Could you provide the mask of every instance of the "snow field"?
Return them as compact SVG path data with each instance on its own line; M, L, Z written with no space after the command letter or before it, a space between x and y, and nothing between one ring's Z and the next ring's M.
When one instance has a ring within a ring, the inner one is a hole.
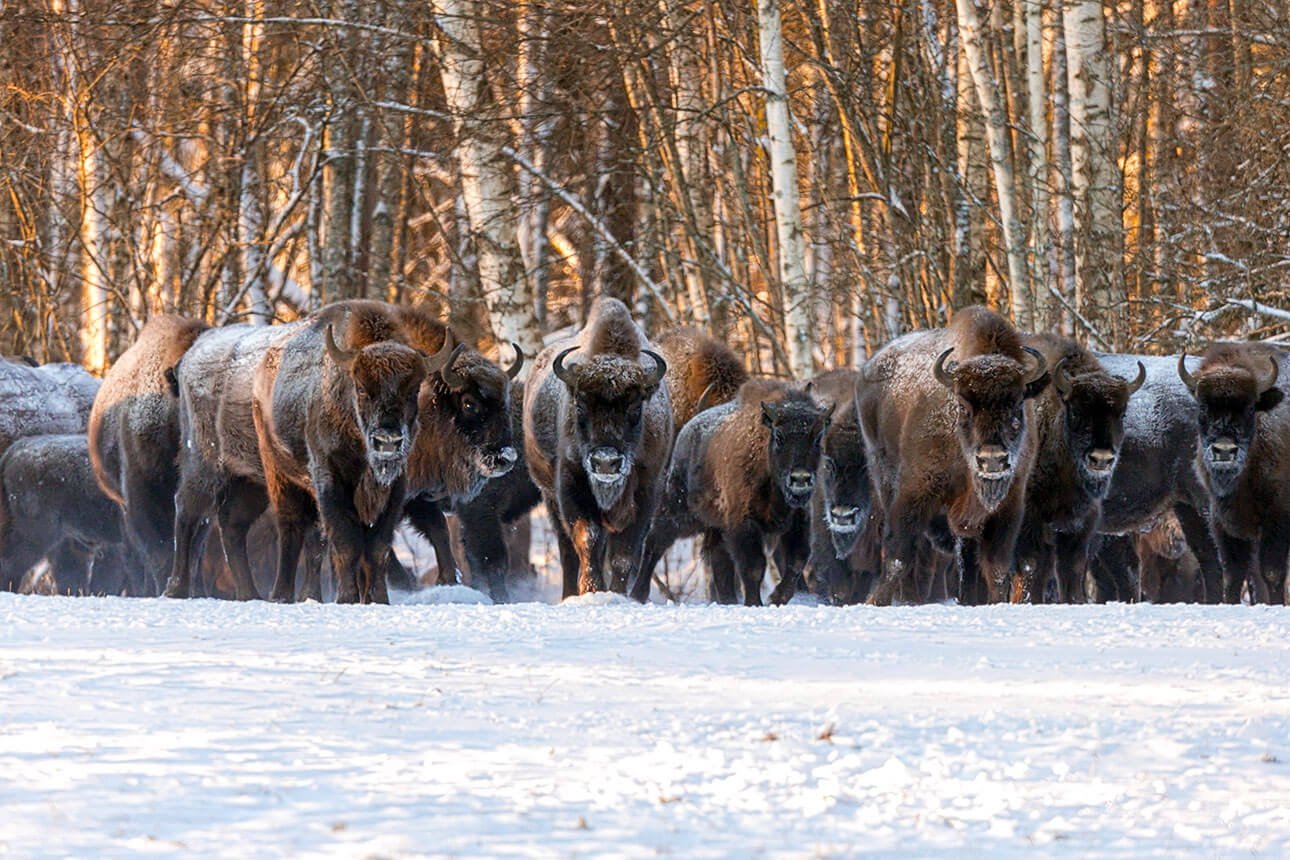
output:
M924 856L936 852L982 856L1284 856L1290 849L1290 612L1270 607L1058 606L745 609L709 606L638 606L603 595L562 604L353 606L2 596L0 615L0 852L15 856L776 857Z

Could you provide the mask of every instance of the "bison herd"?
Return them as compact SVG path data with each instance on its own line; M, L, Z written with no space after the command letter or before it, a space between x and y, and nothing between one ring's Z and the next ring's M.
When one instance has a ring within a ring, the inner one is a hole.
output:
M960 310L947 328L913 332L892 340L859 368L831 371L804 382L750 377L732 349L694 327L676 328L651 339L617 299L596 301L582 330L533 356L526 383L519 347L503 369L422 310L365 300L336 302L292 324L212 327L176 316L153 317L101 382L74 365L0 361L0 587L13 590L42 558L58 592L321 600L328 570L339 602L387 602L389 588L415 584L391 549L396 528L405 521L434 546L441 582L462 579L446 515L453 514L472 583L503 602L522 562L508 552L507 530L543 501L559 548L564 597L606 589L648 600L659 562L678 538L697 538L715 601L782 604L803 588L829 603L1157 600L1284 602L1290 546L1290 412L1280 407L1286 355L1266 343L1218 343L1197 360L1092 353L1067 337L1023 332L983 307Z

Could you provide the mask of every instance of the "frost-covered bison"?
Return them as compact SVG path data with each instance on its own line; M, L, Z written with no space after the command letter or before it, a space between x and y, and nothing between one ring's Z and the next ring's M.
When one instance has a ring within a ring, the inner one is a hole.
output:
M735 603L741 584L745 606L761 605L761 588L767 564L781 558L803 557L808 537L806 511L813 494L825 435L833 409L816 403L807 389L773 380L752 379L740 388L736 400L701 412L686 425L678 437L668 474L661 508L650 537L642 575L651 570L666 549L678 538L703 534L703 554L711 569L713 596L721 603ZM780 547L786 536L799 545ZM792 574L780 570L780 586ZM781 600L792 593L788 589L777 592Z
M1178 359L1178 375L1198 404L1198 444L1194 453L1197 472L1209 493L1211 525L1221 559L1223 602L1238 603L1242 586L1248 584L1251 600L1284 604L1287 563L1290 552L1290 410L1279 408L1285 395L1276 383L1290 368L1290 358L1271 345L1248 343L1220 343L1208 347L1196 372L1187 370L1183 356Z
M0 364L0 454L16 440L24 437L45 434L73 434L85 432L90 407L99 382L81 367L69 364L54 364L33 367L25 362L2 360Z
M574 338L554 344L538 355L524 394L524 446L530 472L545 501L559 542L564 597L609 588L624 593L640 564L641 549L654 514L673 439L673 421L668 390L661 384L668 367L619 300L603 297L594 304L584 329Z
M860 417L884 521L883 570L869 602L888 603L901 581L914 570L921 540L929 539L945 552L958 547L964 589L971 591L982 574L991 603L1009 600L1014 546L1021 521L1025 490L1037 451L1032 401L1049 383L1046 359L1023 343L1022 337L1007 319L976 306L957 312L949 328L916 332L893 340L866 363L859 398Z
M128 535L146 567L155 594L171 572L174 549L174 497L178 481L179 422L178 401L173 385L173 370L195 339L208 327L204 323L173 315L153 316L141 330L135 342L123 353L107 372L90 411L88 426L89 451L94 472L101 491L124 508Z
M0 589L16 590L24 574L41 559L49 555L59 593L120 592L123 583L116 579L110 582L90 582L89 565L96 556L121 555L124 551L125 532L121 507L99 489L90 462L88 443L85 434L33 436L18 440L0 458ZM128 590L138 594L141 583L131 582Z
M1061 600L1084 602L1090 545L1100 521L1102 500L1108 495L1124 437L1124 417L1131 397L1146 381L1146 368L1140 362L1132 381L1107 374L1093 354L1069 338L1047 334L1028 337L1026 343L1040 352L1052 370L1052 385L1033 401L1038 453L1026 487L1025 511L1016 551L1017 573L1013 598L1025 602L1042 602L1047 582L1056 576Z

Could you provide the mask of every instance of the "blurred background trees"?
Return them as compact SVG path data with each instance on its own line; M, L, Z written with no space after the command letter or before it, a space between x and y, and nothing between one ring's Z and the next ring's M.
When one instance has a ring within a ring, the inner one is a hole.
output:
M12 0L0 12L0 348L46 360L71 358L99 370L121 351L148 314L175 310L217 322L286 320L330 300L360 296L431 304L470 337L518 341L531 353L549 332L580 321L595 294L609 293L630 302L649 326L698 321L738 345L756 371L785 374L849 363L907 328L943 323L954 307L981 301L1012 313L1022 326L1066 330L1096 347L1167 352L1196 339L1290 333L1290 8L1277 0L994 0L897 0L851 3L834 0L522 0L255 0L155 3L136 0Z

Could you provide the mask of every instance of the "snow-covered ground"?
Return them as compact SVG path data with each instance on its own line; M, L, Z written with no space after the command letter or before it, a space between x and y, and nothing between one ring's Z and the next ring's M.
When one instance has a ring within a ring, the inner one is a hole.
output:
M510 606L405 604L389 607L1 596L0 604L0 855L93 857L149 854L250 856L811 857L1040 854L1078 856L1287 855L1290 845L1290 610L1261 607L1105 607L737 608L627 605L611 598Z

